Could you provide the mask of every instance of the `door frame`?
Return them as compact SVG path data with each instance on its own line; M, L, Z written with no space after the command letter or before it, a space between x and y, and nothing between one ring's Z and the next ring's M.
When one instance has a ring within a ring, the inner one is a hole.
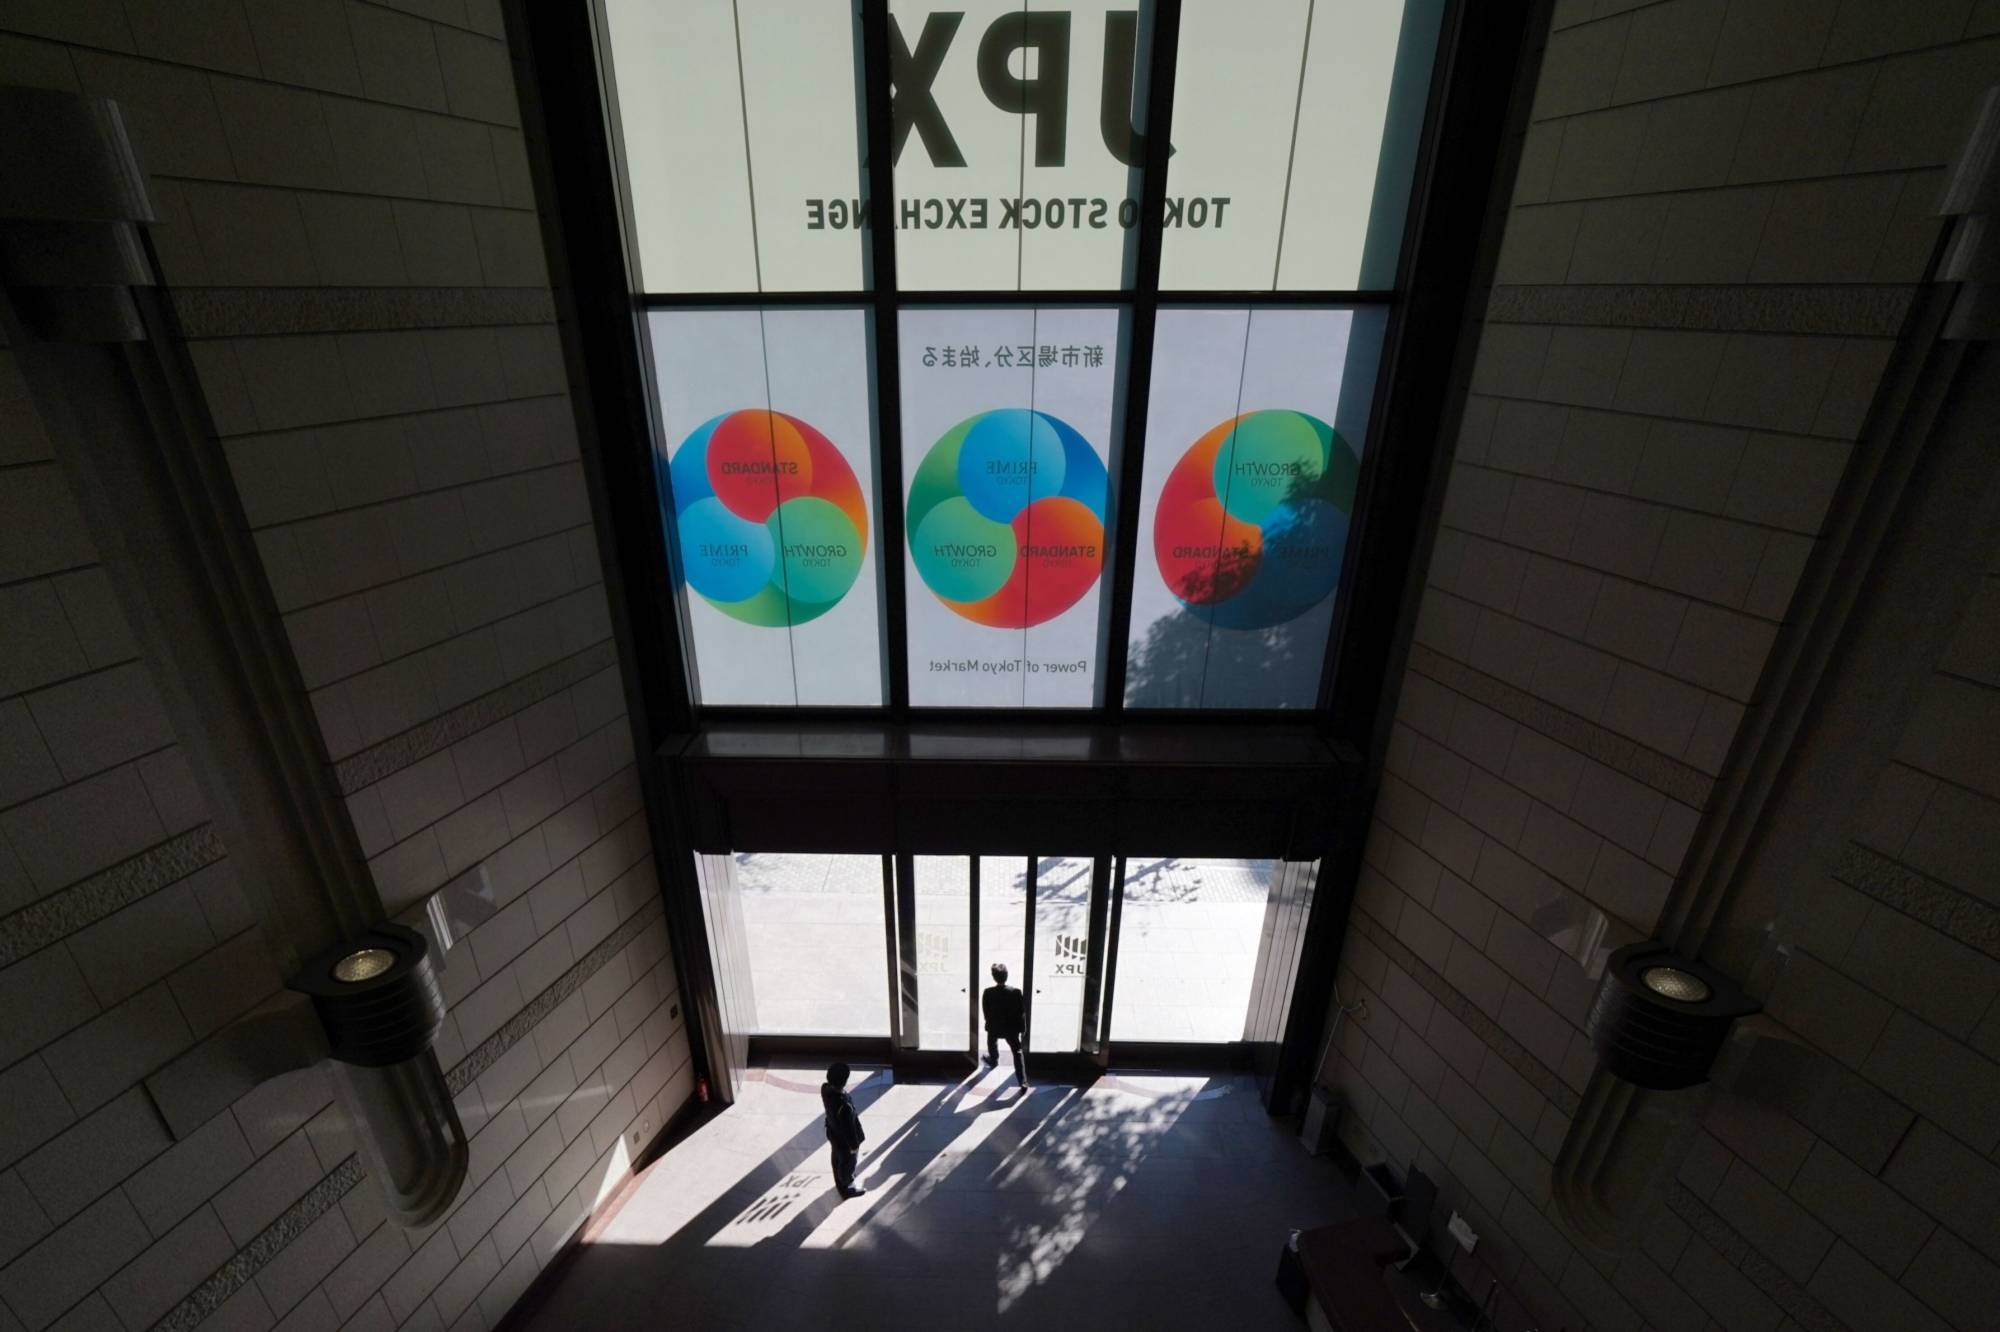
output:
M1073 1049L1032 1052L1036 1080L1086 1080L1108 1070L1115 1055L1122 1066L1165 1069L1257 1071L1264 1083L1297 985L1303 930L1319 871L1316 862L1279 860L1271 883L1243 1035L1227 1042L1171 1042L1112 1039L1128 857L1101 855L1090 858L1082 997ZM981 862L1022 858L967 853L967 906L966 1043L961 1047L927 1048L922 1045L921 1006L917 983L915 854L903 852L882 854L885 992L890 1017L888 1036L760 1034L748 1037L748 1057L845 1057L886 1064L913 1076L964 1075L979 1066L982 975ZM1079 858L1027 855L1026 891L1022 904L1024 1052L1032 1047L1034 1016L1036 928L1044 861ZM730 957L747 968L747 951L739 946Z

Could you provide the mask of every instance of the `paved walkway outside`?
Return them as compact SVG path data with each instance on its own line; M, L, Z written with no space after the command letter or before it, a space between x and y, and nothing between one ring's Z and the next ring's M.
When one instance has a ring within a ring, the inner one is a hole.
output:
M1241 1039L1274 862L1164 858L1129 859L1112 1029L1113 1039L1220 1043ZM881 865L877 856L743 854L734 859L749 949L757 1031L774 1034L887 1035L889 1031ZM1034 984L1034 1050L1072 1050L1081 1013L1083 952L1087 933L1089 861L1044 859L1037 901L1033 976L1023 964L1026 879L1024 858L985 858L980 867L980 984L990 961L1006 961L1015 984ZM963 1048L966 1040L969 877L963 857L918 857L915 885L920 1026L924 1048Z
M1330 1160L1310 1158L1285 1127L1264 1114L1251 1083L1231 1076L1112 1074L1085 1090L1051 1084L1022 1095L1008 1074L991 1072L959 1084L890 1085L888 1072L857 1070L856 1098L868 1136L860 1179L870 1193L848 1202L834 1196L817 1092L822 1071L817 1068L760 1071L739 1102L649 1167L614 1218L600 1226L524 1323L538 1332L596 1329L1162 1329L1297 1330L1272 1282L1287 1231L1351 1217L1348 1190Z

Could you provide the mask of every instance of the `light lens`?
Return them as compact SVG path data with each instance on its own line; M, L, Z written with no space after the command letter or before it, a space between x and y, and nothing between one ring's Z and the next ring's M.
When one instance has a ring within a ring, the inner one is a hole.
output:
M339 960L333 967L333 978L345 983L357 983L374 978L391 969L396 959L395 954L389 950L378 948L365 948L352 953Z
M1648 989L1665 998L1686 1003L1698 1003L1707 1000L1712 992L1710 986L1698 977L1672 966L1655 966L1641 971L1640 980Z

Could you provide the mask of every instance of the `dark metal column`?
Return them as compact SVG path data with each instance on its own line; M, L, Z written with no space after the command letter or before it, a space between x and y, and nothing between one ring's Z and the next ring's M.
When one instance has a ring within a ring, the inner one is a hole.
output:
M1113 860L1109 856L1094 857L1089 897L1084 985L1080 1020L1079 1047L1084 1054L1096 1057L1101 1067L1104 1062L1105 1045L1100 1038L1100 1011L1106 973ZM1123 857L1116 862L1122 873Z
M882 876L883 924L891 1049L906 1049L910 1039L905 1017L914 1013L914 997L905 989L915 978L904 966L900 937L899 900L896 869L898 856L883 854L880 858Z
M979 1048L979 1030L981 1019L979 1000L983 989L980 942L980 878L981 856L969 856L969 929L967 1009L969 1049L976 1059Z
M901 716L908 707L907 650L903 546L903 486L895 204L892 139L892 65L888 35L890 22L888 0L861 0L862 69L869 221L870 282L872 291L878 457L877 518L881 534L884 642L890 713Z
M1152 32L1144 130L1145 151L1136 261L1131 293L1132 307L1124 421L1125 446L1119 452L1114 513L1115 550L1100 673L1106 710L1115 718L1123 709L1138 533L1142 469L1137 458L1146 433L1157 312L1173 102L1176 83L1181 0L1155 0L1150 9Z
M1106 943L1107 955L1101 1004L1099 1064L1107 1067L1113 1051L1112 1035L1114 1014L1115 987L1117 975L1117 952L1121 936L1126 864L1126 858L1122 856L1115 861L1115 873L1110 896L1110 912Z
M918 975L914 857L905 853L884 858L893 877L894 939L898 946L893 966L899 979L894 990L898 1003L897 1047L904 1050L916 1049L920 1045L921 1021Z
M1025 898L1024 943L1022 964L1023 974L1020 980L1024 1006L1022 1046L1024 1060L1031 1041L1035 987L1034 949L1039 866L1039 857L1031 856L1027 858L1027 892Z

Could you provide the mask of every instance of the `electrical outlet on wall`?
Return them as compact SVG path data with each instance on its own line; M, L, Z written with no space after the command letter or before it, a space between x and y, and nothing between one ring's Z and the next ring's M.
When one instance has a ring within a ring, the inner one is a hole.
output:
M1465 1251L1471 1254L1477 1243L1478 1237L1460 1213L1454 1211L1450 1218L1447 1229Z

